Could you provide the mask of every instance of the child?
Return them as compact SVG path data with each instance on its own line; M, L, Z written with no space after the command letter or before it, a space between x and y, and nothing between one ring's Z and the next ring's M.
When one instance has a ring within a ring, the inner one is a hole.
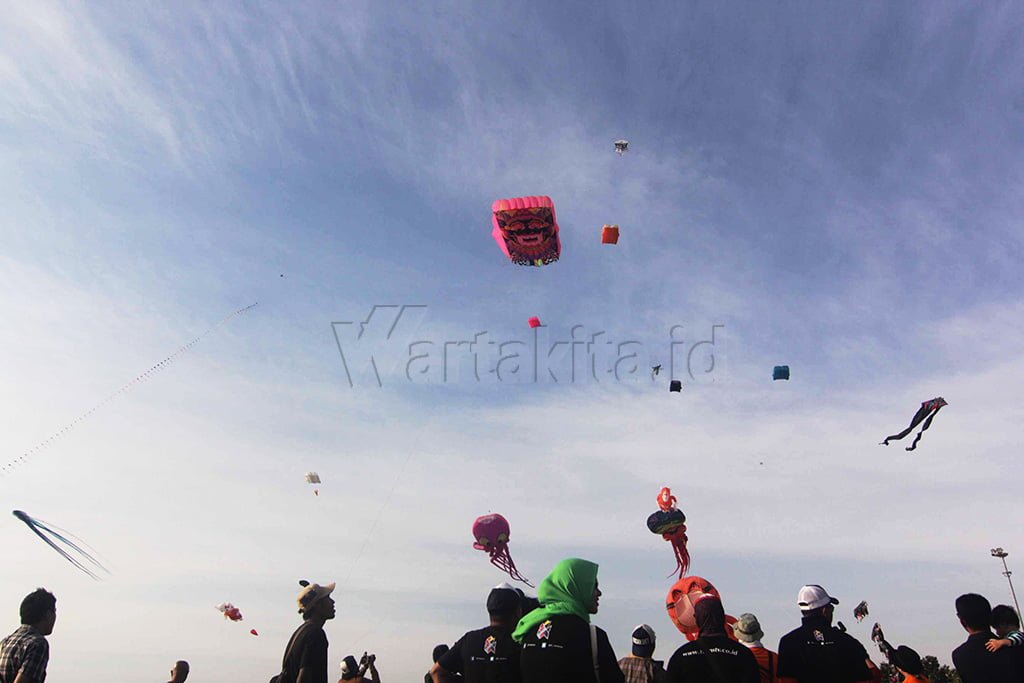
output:
M995 652L1004 647L1017 647L1024 646L1024 634L1020 630L1020 621L1014 609L1006 605L999 605L992 609L992 625L999 638L987 640L986 649L991 652Z

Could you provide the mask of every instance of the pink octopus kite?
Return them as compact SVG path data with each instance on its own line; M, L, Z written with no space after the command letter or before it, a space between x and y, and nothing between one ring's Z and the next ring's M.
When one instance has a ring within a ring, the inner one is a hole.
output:
M534 587L531 583L519 573L511 557L508 547L510 528L508 521L501 514L489 514L477 518L474 522L472 532L475 539L474 548L488 553L492 564L509 574L514 580L522 582L529 586Z
M649 530L653 533L662 535L663 539L671 543L677 562L677 569L680 579L684 576L690 564L690 557L687 549L686 520L685 514L676 507L676 497L672 495L670 488L664 486L658 495L657 500L660 510L649 516L647 523Z

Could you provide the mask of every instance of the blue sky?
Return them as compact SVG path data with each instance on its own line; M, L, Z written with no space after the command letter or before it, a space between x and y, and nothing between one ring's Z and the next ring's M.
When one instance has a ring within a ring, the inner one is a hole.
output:
M660 486L671 485L688 517L695 572L718 584L730 613L759 613L771 643L796 623L795 594L803 582L823 583L843 601L844 621L867 643L870 623L852 624L852 605L865 598L892 638L944 659L963 635L951 612L955 595L974 589L1004 603L1008 592L989 547L1024 548L1016 517L1024 300L1019 265L1024 247L1023 9L1013 3L643 3L343 3L127 5L37 2L8 7L0 24L0 260L7 285L0 294L4 461L17 456L235 309L259 303L0 481L4 501L80 534L104 556L115 574L100 585L78 575L10 518L0 529L16 563L4 565L0 601L13 629L18 600L38 584L54 589L61 602L50 676L154 677L184 656L200 681L270 675L293 624L296 579L339 582L339 618L329 626L332 658L375 649L387 678L422 674L431 647L482 623L485 591L503 577L468 546L471 519L493 509L511 518L516 563L536 580L560 557L579 554L600 562L606 594L599 619L622 654L634 623L653 624L666 657L679 642L661 608L672 554L643 527ZM529 339L526 319L535 314L547 342L570 339L572 327L616 341L639 340L650 359L668 364L670 327L679 326L688 349L717 326L714 373L687 375L678 396L642 372L621 382L475 381L464 360L452 382L404 378L408 340ZM563 258L539 270L509 265L489 235L494 198L550 194L562 228ZM370 339L388 359L383 388L347 383L330 322L363 319L375 304L426 305L396 344ZM938 394L950 401L915 454L875 444L904 425L920 402ZM247 628L223 622L212 607L227 599L242 607ZM622 226L617 247L599 244L604 222ZM325 478L318 499L301 482L308 469ZM771 365L791 364L792 382L771 383ZM106 665L126 641L133 652L114 673ZM610 142L629 138L630 153L618 158Z

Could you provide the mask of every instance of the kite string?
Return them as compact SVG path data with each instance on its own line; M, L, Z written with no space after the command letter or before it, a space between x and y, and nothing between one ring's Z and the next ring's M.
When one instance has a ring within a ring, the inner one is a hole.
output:
M258 302L235 311L215 324L191 341L158 363L134 378L107 397L48 437L2 467L0 472L7 473L26 461L29 457L42 450L100 409L136 384L148 378L150 374L162 369L176 358L186 352L203 338L228 322L233 318L257 306Z

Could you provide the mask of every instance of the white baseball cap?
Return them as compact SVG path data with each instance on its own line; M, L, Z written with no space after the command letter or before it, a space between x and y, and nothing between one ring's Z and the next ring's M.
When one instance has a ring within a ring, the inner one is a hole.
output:
M839 601L829 595L822 586L815 584L810 584L802 587L799 592L798 597L798 605L802 611L808 611L820 608L828 604L838 605Z

